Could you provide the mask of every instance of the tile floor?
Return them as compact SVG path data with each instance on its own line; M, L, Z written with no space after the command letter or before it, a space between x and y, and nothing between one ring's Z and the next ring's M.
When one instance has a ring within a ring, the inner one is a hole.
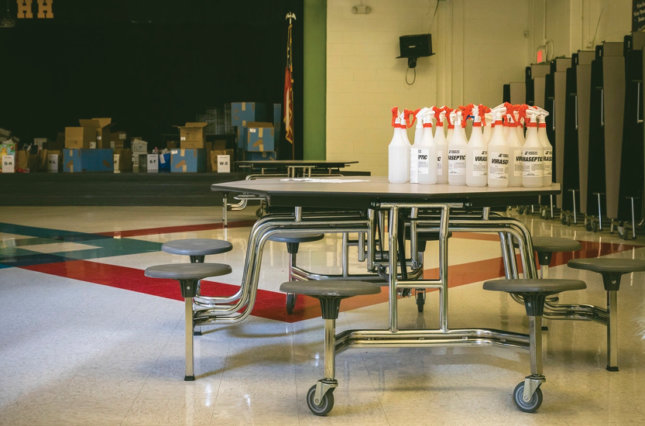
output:
M0 211L0 425L86 425L371 424L396 425L429 424L645 424L645 272L624 276L619 296L619 373L605 371L605 327L591 322L552 321L544 335L544 402L536 414L518 412L511 399L512 388L529 372L528 351L491 347L409 349L350 349L337 356L337 387L333 412L323 418L310 414L304 395L322 374L322 324L313 301L299 299L294 316L284 314L284 297L277 289L286 276L287 254L282 244L269 243L264 255L260 282L265 308L241 324L216 326L212 332L195 339L196 382L184 382L184 337L183 306L176 288L155 287L142 274L146 266L187 260L160 251L160 242L183 237L224 238L232 242L235 250L208 259L232 265L234 273L217 278L217 291L232 292L241 280L246 240L254 217L252 209L232 215L233 226L223 231L219 209L202 207L3 207ZM476 326L525 332L528 328L523 308L504 294L482 291L481 279L499 275L499 243L475 234L463 234L450 240L451 279L455 287L450 290L450 327ZM582 226L562 226L558 222L522 215L533 234L574 238L584 243L582 255L645 258L644 240L624 241L612 234L587 232ZM563 294L561 300L604 305L605 297L599 275L567 268L566 257L558 257L550 271L551 276L585 279L588 290ZM301 245L299 261L302 266L326 272L340 268L340 239L328 235L323 241ZM375 299L341 313L337 329L385 326L387 305L384 299ZM418 314L413 297L400 300L402 327L436 326L437 293L430 293L424 314ZM426 250L426 268L436 268L436 245Z

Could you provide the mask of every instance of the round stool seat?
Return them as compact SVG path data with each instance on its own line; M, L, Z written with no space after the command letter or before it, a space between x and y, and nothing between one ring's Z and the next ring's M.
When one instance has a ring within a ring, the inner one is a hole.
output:
M200 280L208 277L224 275L232 272L230 265L215 263L176 263L174 264L169 264L157 265L146 268L144 273L145 277L181 280Z
M534 250L538 252L551 252L549 253L558 252L575 251L580 249L581 245L578 241L571 239L560 238L554 237L533 237L532 242Z
M287 293L293 293L306 295L316 297L337 297L342 298L360 295L375 294L380 292L380 285L367 282L352 280L314 280L310 281L291 281L280 284L280 290Z
M536 294L549 295L565 291L583 289L587 287L583 281L571 279L548 279L503 279L488 281L484 282L483 288L486 290L497 291L503 291L511 293L524 294Z
M311 242L320 240L324 238L324 234L320 233L308 233L284 232L280 232L269 237L269 240L276 242L293 243Z
M573 259L568 262L568 266L577 269L583 269L601 273L605 272L616 273L628 273L640 271L645 271L645 260L636 259L610 258L589 258L587 259Z
M232 245L229 241L214 239L182 239L178 240L168 241L162 245L162 251L172 254L194 256L200 256L216 254L227 252L232 250Z

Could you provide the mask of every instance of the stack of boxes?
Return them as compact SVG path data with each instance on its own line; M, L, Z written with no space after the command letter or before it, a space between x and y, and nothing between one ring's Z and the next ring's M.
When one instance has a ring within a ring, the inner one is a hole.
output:
M111 149L113 149L114 167L114 173L129 172L133 171L133 157L131 148L126 148L127 133L123 131L111 131L109 144Z
M269 104L254 102L235 102L216 108L209 108L197 116L198 120L178 127L181 142L170 142L165 154L158 154L156 149L149 155L148 142L136 137L129 142L126 132L115 130L110 117L79 119L79 126L65 127L64 132L60 132L56 141L49 141L45 138L36 138L29 150L17 151L15 141L9 140L10 132L0 130L0 171L10 172L46 170L50 172L64 171L73 173L80 172L150 172L167 171L183 173L190 172L207 172L230 173L235 158L251 160L267 160L276 158L276 138L280 135L281 121L281 104ZM235 139L235 149L230 149L231 139Z
M170 168L171 172L183 173L198 172L206 172L206 157L204 129L208 124L207 122L188 122L182 126L178 126L180 137L180 149L173 149L171 152L171 163Z
M63 151L63 171L68 172L112 172L114 169L113 160L113 151L110 147L110 132L111 118L79 119L80 127L65 127L65 147Z
M269 160L277 158L276 151L276 140L280 133L280 123L281 111L280 104L276 104L268 105L263 103L251 102L235 102L231 104L231 124L236 127L237 144L237 148L245 153L243 155L245 160Z

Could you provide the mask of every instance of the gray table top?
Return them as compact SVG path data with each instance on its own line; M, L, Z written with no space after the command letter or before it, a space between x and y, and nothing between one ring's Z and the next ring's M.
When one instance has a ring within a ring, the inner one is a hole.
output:
M553 184L549 186L533 188L515 187L499 188L485 187L454 186L446 184L391 184L386 177L361 177L350 177L274 178L216 183L211 185L211 190L219 192L248 193L267 197L270 205L284 206L323 207L334 207L361 208L369 206L372 202L455 202L462 203L466 206L487 206L491 207L515 204L522 200L535 198L539 195L560 194L560 184Z
M310 166L326 168L340 168L345 167L350 164L357 164L359 161L342 161L320 160L256 160L258 161L250 160L246 160L242 161L236 161L236 164L242 167L271 168L293 166Z

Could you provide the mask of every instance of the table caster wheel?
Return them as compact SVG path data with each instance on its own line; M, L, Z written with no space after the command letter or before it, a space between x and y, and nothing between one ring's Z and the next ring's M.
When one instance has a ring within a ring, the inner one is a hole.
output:
M542 392L540 388L537 388L528 402L524 401L523 397L524 387L524 382L520 382L515 388L513 394L513 398L515 403L520 410L524 412L535 412L540 406L542 402L543 398Z
M624 226L619 225L618 227L617 225L617 232L620 238L626 240L627 238L627 236L626 231Z
M416 294L416 301L418 312L421 313L424 311L425 298L426 296L425 291L417 291Z
M295 306L296 300L296 294L294 293L287 293L286 298L286 310L288 314L292 314Z
M316 389L316 384L309 389L307 396L307 403L309 408L313 414L320 416L324 416L328 414L332 409L334 404L333 389L331 389L324 394L319 404L315 404L314 397Z
M571 219L568 215L564 214L566 215L562 215L561 219L561 223L564 225L569 226L571 223Z

